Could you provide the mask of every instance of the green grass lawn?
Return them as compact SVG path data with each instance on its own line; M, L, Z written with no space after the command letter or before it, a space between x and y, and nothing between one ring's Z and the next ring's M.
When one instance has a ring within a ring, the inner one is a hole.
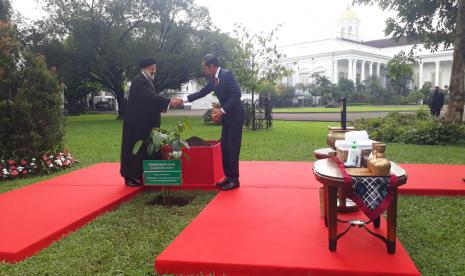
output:
M214 196L215 192L178 192L194 197L193 203L183 207L162 207L148 204L158 193L147 191L116 209L98 218L84 227L25 261L14 265L0 263L0 275L78 275L109 274L148 275L153 274L153 260L191 221ZM399 238L422 273L426 275L458 275L465 273L465 263L462 258L465 254L465 197L423 197L401 196L399 201L398 230ZM241 160L270 160L313 161L313 149L325 146L325 137L327 133L327 126L335 123L297 122L288 122L276 121L272 130L254 131L244 130ZM80 162L76 169L100 162L117 162L119 158L121 134L121 121L115 120L113 115L87 115L68 118L66 130L66 145L78 158ZM461 164L465 163L465 146L426 146L395 144L388 144L387 156L399 163L434 163ZM220 135L220 126L204 125L200 118L190 118L194 131L188 135L194 135L207 139L218 139ZM0 193L14 189L55 176L44 176L0 183ZM162 123L165 127L174 126L175 122L184 118L166 117Z
M347 106L347 112L358 112L381 111L407 111L418 110L421 108L429 108L425 105L405 105L401 106L387 105L376 106L368 105L364 105L360 106ZM317 107L297 107L295 108L274 108L272 112L279 113L311 113L324 112L335 113L340 112L340 107L335 108Z

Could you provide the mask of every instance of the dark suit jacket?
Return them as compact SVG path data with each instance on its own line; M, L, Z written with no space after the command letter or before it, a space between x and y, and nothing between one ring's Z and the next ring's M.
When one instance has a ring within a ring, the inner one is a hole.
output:
M441 110L444 104L444 95L442 92L438 91L435 91L431 94L429 102L430 109L435 110Z
M205 86L199 91L188 96L189 103L205 96L213 91L214 91L219 100L221 106L226 113L223 117L223 121L229 122L234 121L243 121L245 116L244 109L241 100L241 91L239 86L233 74L229 71L221 68L218 77L219 81L216 86L213 77L209 83Z

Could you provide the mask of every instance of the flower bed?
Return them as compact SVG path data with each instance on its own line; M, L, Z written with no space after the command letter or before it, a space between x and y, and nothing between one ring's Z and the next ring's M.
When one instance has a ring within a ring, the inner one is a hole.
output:
M36 158L15 160L12 159L8 160L0 160L0 180L15 179L20 177L24 177L30 175L34 175L48 173L68 168L73 166L78 162L69 152L65 151L54 154L51 153L42 155L40 158Z

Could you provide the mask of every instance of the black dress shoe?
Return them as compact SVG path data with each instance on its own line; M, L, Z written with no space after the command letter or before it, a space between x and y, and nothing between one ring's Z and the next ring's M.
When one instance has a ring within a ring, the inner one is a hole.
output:
M142 182L136 179L130 178L125 178L125 185L131 187L138 187L143 186Z
M238 179L230 179L225 185L221 186L221 190L225 191L235 189L240 187L240 184Z
M229 178L225 177L223 181L219 182L216 183L216 187L220 188L225 185L229 182Z

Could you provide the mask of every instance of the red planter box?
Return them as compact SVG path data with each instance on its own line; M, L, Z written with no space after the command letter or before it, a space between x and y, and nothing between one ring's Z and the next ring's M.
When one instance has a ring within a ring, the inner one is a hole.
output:
M190 150L184 149L183 150L188 156L190 160L187 160L184 156L182 159L182 175L184 188L215 188L215 184L224 178L224 174L222 165L221 144L219 141L208 141L212 146L199 146L191 147Z

